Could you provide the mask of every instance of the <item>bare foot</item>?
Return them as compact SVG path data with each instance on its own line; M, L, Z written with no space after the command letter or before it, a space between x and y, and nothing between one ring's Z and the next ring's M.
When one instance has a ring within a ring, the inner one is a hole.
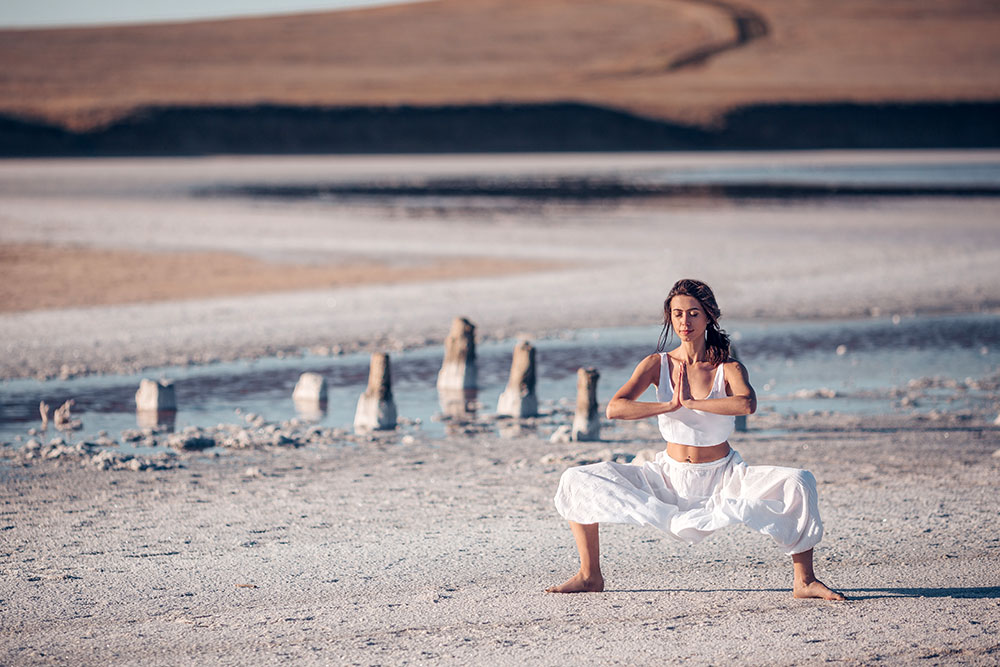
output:
M794 597L799 599L810 598L818 598L827 600L842 601L846 599L841 593L834 591L818 580L814 580L807 584L795 584L793 590Z
M599 574L595 577L584 577L583 572L579 572L560 585L547 588L545 592L555 593L603 592L604 588L604 582L603 577Z

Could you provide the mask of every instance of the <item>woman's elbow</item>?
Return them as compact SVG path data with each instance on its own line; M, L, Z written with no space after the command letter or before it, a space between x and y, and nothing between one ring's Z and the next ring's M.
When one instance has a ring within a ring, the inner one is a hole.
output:
M621 408L622 407L619 399L612 399L608 404L605 412L607 419L611 420L620 419L622 414Z
M756 398L751 396L746 398L745 402L743 415L750 415L755 413L757 408L757 403Z

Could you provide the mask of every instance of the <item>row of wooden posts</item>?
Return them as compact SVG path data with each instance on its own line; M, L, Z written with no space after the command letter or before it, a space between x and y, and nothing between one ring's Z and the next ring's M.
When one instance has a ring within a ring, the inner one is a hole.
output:
M459 317L454 319L445 343L444 359L436 383L442 412L448 416L461 418L472 413L468 403L474 398L478 385L475 339L475 326L466 318ZM396 410L392 395L389 355L377 351L371 357L368 386L359 398L354 420L355 431L364 431L394 429L396 425ZM522 340L514 346L508 382L497 403L497 415L519 418L538 416L538 401L535 391L536 382L535 349L528 341ZM600 374L593 368L578 370L578 387L577 406L571 437L577 440L595 440L599 438L600 422L597 405L597 382ZM293 394L320 401L314 389L322 379L303 374Z
M475 336L475 327L467 318L454 318L445 343L444 359L437 378L437 386L442 412L447 416L460 418L470 416L474 409L470 405L478 388ZM371 355L368 384L358 401L354 419L355 431L391 430L397 426L397 413L392 393L389 354L376 352ZM515 344L508 383L498 400L497 414L517 418L538 416L538 402L536 394L535 348L527 341L522 340ZM597 403L598 371L592 368L579 368L576 410L570 437L575 440L599 440L600 424ZM172 382L143 379L136 394L136 408L140 413L174 411L177 407ZM301 375L293 391L293 401L305 411L310 411L328 399L325 379L317 373L308 372Z

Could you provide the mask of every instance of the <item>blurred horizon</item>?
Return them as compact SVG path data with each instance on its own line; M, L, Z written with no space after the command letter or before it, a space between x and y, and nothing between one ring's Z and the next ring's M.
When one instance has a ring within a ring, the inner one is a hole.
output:
M869 0L845 0L832 6L819 0L743 0L738 6L721 0L468 0L247 0L208 0L197 7L185 0L169 9L173 22L0 29L0 156L224 153L381 153L804 148L980 148L1000 146L1000 129L994 121L1000 107L1000 6L988 0L942 4L934 0L887 0L874 11ZM85 20L151 19L168 11L159 0L136 9L101 0L75 10L68 0L52 0L34 15L53 21L70 20L71 10ZM0 21L28 11L26 0L0 6Z
M9 0L0 4L0 29L19 29L73 27L86 27L195 21L268 16L371 7L422 2L428 0L147 0L141 3L124 3L108 0L83 3L72 0L47 0L40 2L29 0Z

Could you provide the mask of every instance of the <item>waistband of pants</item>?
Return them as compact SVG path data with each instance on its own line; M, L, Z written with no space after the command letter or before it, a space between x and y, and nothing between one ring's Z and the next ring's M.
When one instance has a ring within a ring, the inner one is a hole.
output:
M727 465L735 458L741 459L737 451L731 447L729 453L725 456L714 461L695 463L678 461L669 456L665 450L660 451L657 455L656 460L659 463L676 467L690 469L710 469L716 467Z

